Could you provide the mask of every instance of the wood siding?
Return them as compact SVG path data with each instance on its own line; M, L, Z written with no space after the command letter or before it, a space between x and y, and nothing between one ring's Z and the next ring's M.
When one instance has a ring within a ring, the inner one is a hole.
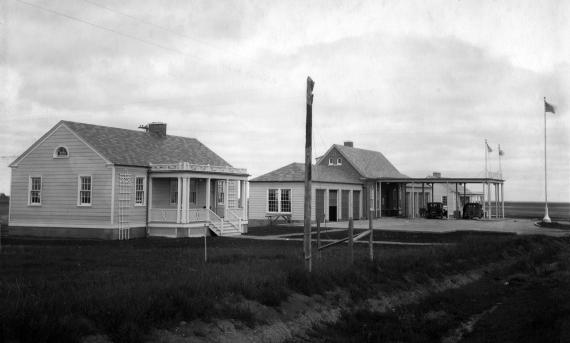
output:
M48 137L18 163L17 167L12 168L10 226L46 225L107 225L111 222L112 184L112 166L106 165L105 161L64 126L60 126ZM78 206L78 175L91 175L92 182L91 206ZM42 176L41 201L41 206L28 206L28 184L30 176ZM53 153L58 146L65 146L69 152L69 158L54 158Z
M267 213L267 199L268 189L292 189L292 220L297 221L304 221L304 182L251 182L249 188L249 218L255 220L265 220ZM312 185L311 208L311 220L315 222L316 214L316 189L345 190L362 190L362 185L337 184L313 182ZM327 215L328 213L328 204L325 204L325 209Z
M148 189L147 182L147 168L127 167L119 167L115 167L115 191L114 202L113 225L118 228L119 226L119 220L122 212L130 227L141 226L146 226L147 206ZM126 174L130 175L131 186L128 189L128 196L130 200L128 202L128 207L120 211L121 202L119 200L122 196L121 192L120 181L121 174ZM139 205L135 205L135 177L145 177L145 201L144 206Z
M319 162L318 165L325 166L329 166L329 159L332 158L335 164L338 160L338 158L342 158L342 165L333 165L329 168L337 168L342 170L355 179L358 179L362 176L358 172L340 153L336 148L332 148Z

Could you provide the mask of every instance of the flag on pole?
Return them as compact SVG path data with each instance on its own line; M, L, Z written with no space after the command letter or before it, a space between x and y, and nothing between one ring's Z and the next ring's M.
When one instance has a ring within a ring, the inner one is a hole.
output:
M545 112L549 112L554 114L555 112L555 105L554 107L551 103L550 105L546 100L544 100L545 110Z
M487 150L490 154L493 150L492 149L488 144L489 143L486 143L487 147Z

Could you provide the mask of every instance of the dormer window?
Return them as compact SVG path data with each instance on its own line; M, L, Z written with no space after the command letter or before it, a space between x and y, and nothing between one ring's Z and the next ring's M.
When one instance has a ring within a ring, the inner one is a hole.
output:
M337 160L337 165L342 165L342 160L343 159L339 158Z
M67 158L69 157L69 153L67 148L63 146L59 146L61 147L56 148L54 152L54 158Z

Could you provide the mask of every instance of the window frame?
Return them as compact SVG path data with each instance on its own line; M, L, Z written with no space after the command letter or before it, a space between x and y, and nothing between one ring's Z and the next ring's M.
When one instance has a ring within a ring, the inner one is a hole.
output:
M331 156L331 158L329 158L328 165L330 166L334 165L334 160Z
M442 204L445 206L449 205L448 204L448 197L446 195L442 195L441 198Z
M92 206L93 202L93 179L92 175L84 174L82 175L78 175L77 200L77 206L84 207L88 207ZM82 178L89 178L90 181L89 184L90 185L89 190L83 190L82 187ZM81 196L81 192L86 192L88 191L89 193L89 203L83 203L82 200Z
M53 154L53 158L56 159L68 159L70 155L69 150L66 146L57 146L54 151ZM66 153L66 155L64 156L59 156L58 154L58 150L62 148L65 149Z
M340 158L337 158L337 165L342 165L342 158L338 157Z
M292 214L292 188L268 188L266 195L266 213L277 214ZM276 211L270 211L270 195L271 191L275 191L275 200L271 200L276 201L275 206L276 204ZM283 191L288 191L289 197L288 201L284 201L282 198ZM283 202L289 202L289 211L283 211Z
M43 177L40 175L31 175L29 176L28 189L28 206L42 206L42 197L43 181ZM40 181L39 186L40 184L40 186L39 190L34 190L32 189L33 185L33 179L39 179ZM39 202L32 202L32 191L39 191L38 198L39 196Z
M134 206L145 206L146 204L146 176L136 175L135 176L135 185L134 183L135 193ZM142 190L138 190L137 187L137 180L140 180L138 179L142 179ZM142 202L138 202L138 196L139 192L142 193Z
M172 178L170 179L169 188L170 186L169 193L169 204L172 205L177 205L178 201L178 178Z
M216 187L216 192L215 194L216 198L216 202L218 206L223 205L225 205L225 191L224 193L225 187L225 180L217 180Z

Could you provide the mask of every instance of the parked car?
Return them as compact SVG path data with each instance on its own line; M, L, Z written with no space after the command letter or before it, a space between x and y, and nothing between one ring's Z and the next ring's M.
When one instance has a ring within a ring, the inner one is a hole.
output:
M464 205L463 210L463 219L470 219L477 218L481 219L484 215L483 208L482 210L482 205L478 203L468 203Z
M438 218L442 219L447 216L447 211L445 211L444 206L442 202L431 202L427 204L426 217L426 218L430 219L434 218Z

